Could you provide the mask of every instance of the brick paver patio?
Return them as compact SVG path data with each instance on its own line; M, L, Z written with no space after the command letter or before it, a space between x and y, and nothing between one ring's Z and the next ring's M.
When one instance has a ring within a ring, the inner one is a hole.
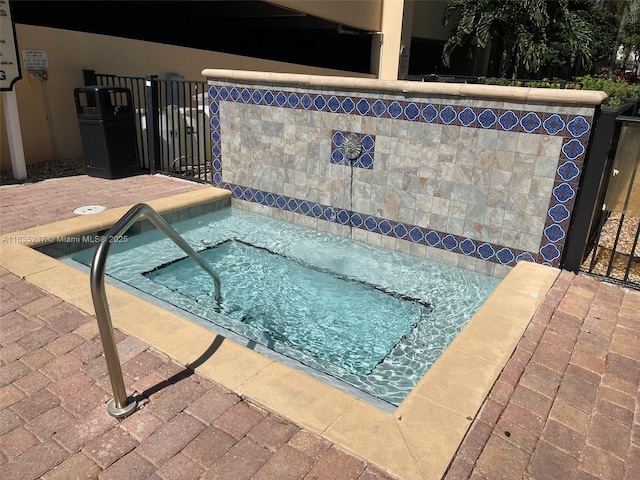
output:
M446 476L447 480L462 479L615 479L640 479L640 293L563 271L528 327L515 352L499 378L462 444Z
M141 175L122 179L108 180L81 175L80 176L51 179L31 184L13 185L0 187L0 234L8 233L54 222L76 216L72 211L79 207L89 205L99 205L109 208L120 207L208 187L205 185L185 180L160 176Z
M331 479L383 480L391 477L327 441L181 367L140 340L118 332L118 345L126 381L143 402L141 410L121 422L109 416L104 403L112 396L94 318L0 268L0 479L140 479ZM471 427L447 473L446 479L640 479L640 293L563 272L534 318ZM82 176L0 188L0 234L74 217L73 208L91 204L118 207L207 186L160 176L141 176L118 180L104 180Z

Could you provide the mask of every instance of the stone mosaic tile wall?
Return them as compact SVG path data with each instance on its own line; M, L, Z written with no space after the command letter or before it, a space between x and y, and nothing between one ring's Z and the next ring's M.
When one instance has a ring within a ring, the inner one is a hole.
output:
M563 249L593 119L594 107L530 105L459 97L406 97L397 95L290 88L262 85L220 84L212 81L210 88L214 184L232 191L240 206L320 229L350 236L358 240L393 248L501 277L517 262L523 260L558 266ZM357 148L345 156L347 146Z

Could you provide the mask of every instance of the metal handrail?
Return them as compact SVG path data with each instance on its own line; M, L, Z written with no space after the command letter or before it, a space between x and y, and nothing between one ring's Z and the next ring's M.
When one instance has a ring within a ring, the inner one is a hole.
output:
M219 301L220 293L220 279L213 269L202 258L163 218L148 205L142 203L134 206L109 230L101 238L92 261L90 276L91 293L114 397L108 404L108 410L111 415L117 418L123 418L134 412L137 406L136 399L127 397L106 294L105 285L105 274L106 260L112 244L140 217L145 217L168 237L213 278L215 299Z

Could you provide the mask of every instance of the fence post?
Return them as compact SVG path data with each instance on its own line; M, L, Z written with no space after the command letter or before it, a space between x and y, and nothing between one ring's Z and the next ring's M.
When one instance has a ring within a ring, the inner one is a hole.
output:
M146 124L150 174L155 174L157 170L160 170L160 132L158 86L157 75L145 75L145 108Z
M95 70L91 70L85 69L83 71L84 85L87 86L91 86L96 85L98 84Z

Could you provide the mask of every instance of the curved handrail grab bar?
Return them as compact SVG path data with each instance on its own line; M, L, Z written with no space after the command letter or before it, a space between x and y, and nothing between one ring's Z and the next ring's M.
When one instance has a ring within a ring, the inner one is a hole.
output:
M102 236L93 258L90 275L91 293L114 397L109 403L108 408L111 415L117 418L122 418L134 412L137 405L135 400L127 397L109 309L105 289L105 276L106 260L111 246L118 237L128 230L131 225L141 217L145 217L168 237L213 278L215 299L218 300L220 296L220 279L213 269L202 258L161 216L146 204L140 203L131 208L117 223Z

